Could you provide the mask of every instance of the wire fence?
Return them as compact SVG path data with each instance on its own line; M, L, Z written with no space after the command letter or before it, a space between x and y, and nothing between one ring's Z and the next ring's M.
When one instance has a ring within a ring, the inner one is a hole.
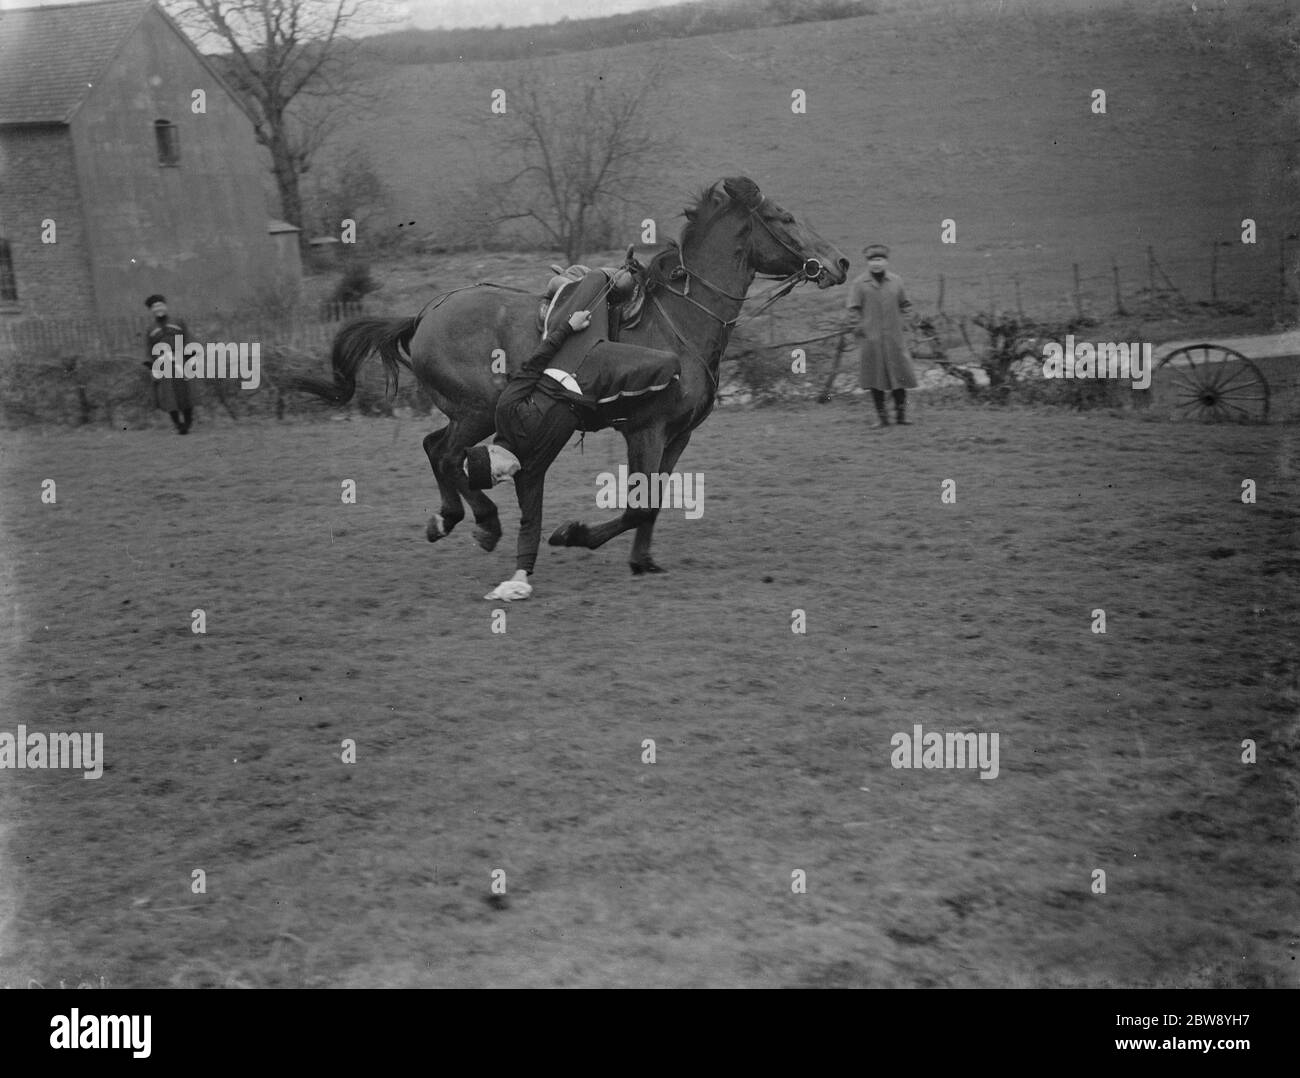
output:
M1125 316L1140 312L1150 314L1153 307L1174 310L1212 304L1227 313L1247 313L1271 309L1294 312L1300 304L1300 278L1296 275L1300 254L1300 233L1281 237L1275 246L1243 244L1230 239L1206 242L1203 256L1161 256L1149 245L1142 260L1110 258L1102 264L1073 261L1067 267L1056 261L1015 273L909 273L905 275L910 297L941 314L1002 311L1013 312L1020 318Z

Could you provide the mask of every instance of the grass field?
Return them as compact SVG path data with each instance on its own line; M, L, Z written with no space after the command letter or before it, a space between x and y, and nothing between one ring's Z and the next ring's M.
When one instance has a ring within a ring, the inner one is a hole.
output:
M535 598L508 606L481 599L512 568L513 506L504 507L507 541L487 556L463 533L432 547L422 537L434 491L413 422L203 423L192 433L30 430L3 440L4 729L103 731L106 769L96 782L70 771L6 770L0 790L6 830L0 984L215 985L1296 986L1297 477L1293 426L1212 427L932 405L918 394L916 427L871 433L860 405L722 410L698 431L679 467L705 476L704 516L665 512L656 535L665 577L630 578L626 537L597 552L542 550ZM999 775L891 767L891 737L924 730L999 734ZM594 476L622 461L621 442L605 432L562 454L548 487L547 523L593 517ZM341 481L351 478L359 503L341 504ZM1242 504L1244 478L1256 480L1258 503ZM57 481L57 504L41 504L46 478ZM942 480L956 480L956 504L941 502ZM205 611L206 635L191 633L193 610ZM193 870L206 872L206 894L191 893ZM340 762L346 738L356 739L356 763Z
M1126 407L1091 413L966 405L961 388L912 395L915 426L873 433L860 398L716 410L678 464L704 476L704 515L665 512L655 534L665 577L631 578L626 537L597 552L543 549L532 600L500 605L482 596L513 570L514 499L500 489L507 539L489 556L463 531L432 547L423 532L437 497L419 439L435 424L414 417L312 421L297 400L274 422L270 387L236 424L208 400L190 437L174 437L140 397L78 429L30 425L0 439L0 730L102 732L105 771L93 782L70 770L0 769L0 985L216 986L1296 986L1300 539L1295 435L1300 399L1294 356L1259 363L1274 390L1271 425L1195 426ZM1299 228L1295 27L1285 3L923 2L855 18L560 57L550 75L559 101L593 70L665 65L655 124L674 146L626 207L626 243L651 216L665 239L701 184L741 172L848 254L883 239L921 310L932 313L943 273L949 314L1012 305L1011 274L1030 318L1071 311L1074 262L1098 339L1159 341L1262 331L1292 314L1280 294L1279 244ZM387 186L392 223L455 238L502 146L487 106L510 66L485 63L375 69L368 85L385 107L341 137L366 149ZM438 291L483 278L541 287L549 252L418 254L398 248L375 260L373 309L409 316ZM563 453L548 478L547 530L569 518L597 519L596 477L625 461L621 441L606 431ZM893 738L923 731L998 735L998 772L893 767ZM841 323L846 291L801 289L733 344L793 340ZM7 356L5 378L42 406L7 414L56 421L81 414L58 356ZM1260 240L1220 249L1220 296L1253 304L1228 317L1145 295L1147 246L1192 300L1207 295L1210 241L1236 239L1249 216ZM1134 314L1110 321L1112 257ZM828 371L829 344L809 350L814 389ZM939 243L942 220L956 221L957 244ZM1095 88L1108 92L1104 116L1088 109ZM792 90L807 91L807 113L790 112Z

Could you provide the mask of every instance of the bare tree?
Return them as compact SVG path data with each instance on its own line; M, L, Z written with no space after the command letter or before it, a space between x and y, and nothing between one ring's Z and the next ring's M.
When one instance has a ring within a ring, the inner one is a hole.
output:
M573 89L574 75L551 64L530 64L503 85L506 131L503 141L506 177L486 189L496 204L495 222L530 218L571 263L578 260L594 237L607 247L611 237L592 235L608 225L617 207L645 187L667 145L650 121L662 82L662 68L656 63L639 76L627 76L607 68L588 70L579 89Z
M347 76L357 55L356 43L345 34L364 9L370 24L377 8L382 19L383 3L376 0L175 0L172 13L200 45L214 44L227 54L216 58L224 74L254 115L256 139L269 151L283 219L300 226L304 223L300 178L309 170L314 156L337 126L341 118L340 99L354 93Z
M387 201L386 187L366 152L356 144L344 150L324 152L304 183L304 224L324 235L338 235L341 221L351 219L357 222L362 234L368 236L379 234L380 230L367 227L376 222Z

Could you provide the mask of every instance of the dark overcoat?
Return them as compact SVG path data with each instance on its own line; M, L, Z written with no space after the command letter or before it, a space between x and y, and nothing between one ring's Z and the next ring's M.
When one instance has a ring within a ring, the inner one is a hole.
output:
M869 271L853 281L847 306L858 313L861 388L888 391L903 388L915 388L918 383L913 369L905 332L912 315L912 305L905 295L902 279L897 274L887 271L879 282Z
M192 395L188 380L181 378L152 379L155 404L164 412L182 412L192 407ZM153 351L154 345L161 342L174 350L177 336L182 338L182 348L190 339L188 328L183 320L168 317L160 323L156 321L146 334L146 352L148 356L148 365L151 369L155 358ZM183 350L181 355L176 357L183 360Z

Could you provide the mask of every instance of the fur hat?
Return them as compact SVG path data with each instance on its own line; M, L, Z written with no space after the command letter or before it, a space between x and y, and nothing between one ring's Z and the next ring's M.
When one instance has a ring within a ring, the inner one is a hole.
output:
M886 245L880 244L869 244L864 249L865 258L880 257L888 258L890 253L889 249Z
M161 302L166 303L165 297L160 294L152 294L144 301L146 308L151 308L156 303Z
M478 490L490 489L494 484L491 457L487 445L478 445L467 449L465 459L465 468L471 489Z

